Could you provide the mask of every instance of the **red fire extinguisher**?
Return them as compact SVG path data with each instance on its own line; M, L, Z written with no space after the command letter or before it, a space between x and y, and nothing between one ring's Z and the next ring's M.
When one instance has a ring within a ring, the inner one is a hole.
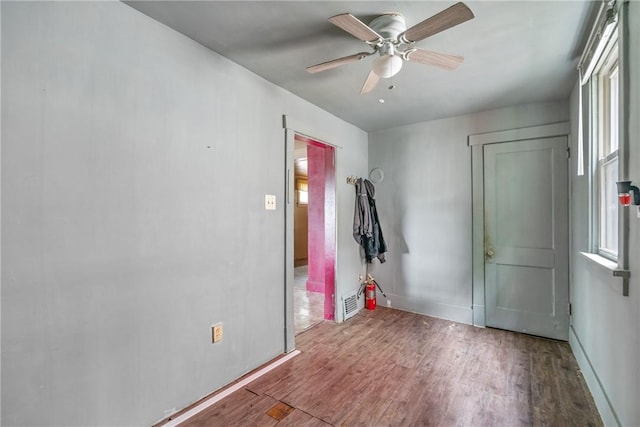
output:
M365 292L365 308L369 310L374 310L376 307L376 292L375 285L372 280L366 283Z

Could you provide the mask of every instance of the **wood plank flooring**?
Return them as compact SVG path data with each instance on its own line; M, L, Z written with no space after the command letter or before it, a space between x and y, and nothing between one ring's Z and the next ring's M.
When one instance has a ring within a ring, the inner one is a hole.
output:
M219 426L506 426L602 426L602 422L568 344L500 330L484 329L382 307L372 311L363 310L345 323L323 322L296 336L296 345L301 354L225 398L183 423L182 427Z

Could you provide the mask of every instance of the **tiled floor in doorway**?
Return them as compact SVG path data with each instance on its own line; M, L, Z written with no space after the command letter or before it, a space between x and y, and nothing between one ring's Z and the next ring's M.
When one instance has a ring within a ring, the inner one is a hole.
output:
M309 328L314 325L323 321L324 307L324 295L321 293L306 291L306 283L308 276L307 265L294 268L294 313L295 333L297 334Z

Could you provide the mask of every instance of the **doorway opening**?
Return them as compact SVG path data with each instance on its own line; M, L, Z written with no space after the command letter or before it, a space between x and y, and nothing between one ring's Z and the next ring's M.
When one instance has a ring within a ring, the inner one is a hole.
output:
M297 334L324 320L335 320L335 239L336 221L335 198L335 152L334 147L295 133L294 140L294 225L294 327Z

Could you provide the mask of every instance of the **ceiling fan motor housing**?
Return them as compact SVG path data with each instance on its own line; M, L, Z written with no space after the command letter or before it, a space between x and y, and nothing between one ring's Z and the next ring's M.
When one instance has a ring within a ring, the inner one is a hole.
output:
M404 16L398 13L393 12L384 14L374 19L370 22L369 27L379 34L386 40L396 42L398 36L406 30L406 24Z

